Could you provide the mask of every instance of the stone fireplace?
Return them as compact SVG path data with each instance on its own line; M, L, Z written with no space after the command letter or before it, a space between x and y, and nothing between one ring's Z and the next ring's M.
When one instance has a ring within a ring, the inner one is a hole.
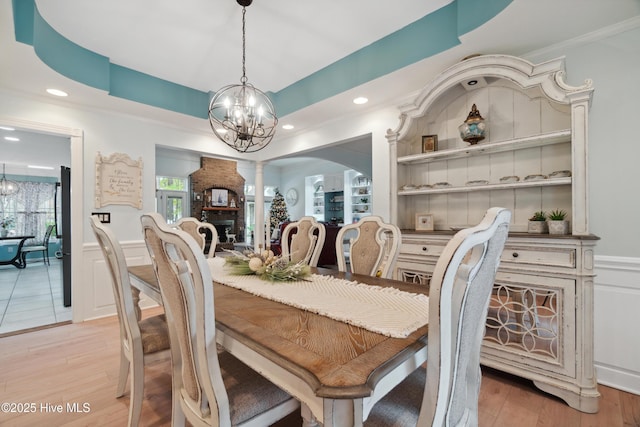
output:
M218 231L220 243L219 248L233 249L233 243L227 241L227 234L235 235L235 242L243 242L245 231L245 197L244 193L245 179L237 171L237 162L228 160L201 157L201 168L190 175L190 183L193 196L191 215L196 218L214 225ZM212 194L218 194L222 192L227 195L227 201L221 205L218 198L212 203Z

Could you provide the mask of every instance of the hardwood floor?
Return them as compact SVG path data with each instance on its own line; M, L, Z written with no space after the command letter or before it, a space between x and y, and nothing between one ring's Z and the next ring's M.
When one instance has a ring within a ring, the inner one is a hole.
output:
M31 413L8 413L0 410L0 425L13 427L41 425L54 426L126 426L129 400L128 395L116 400L115 393L119 360L119 332L116 319L112 317L78 324L72 324L24 334L0 338L0 402L11 402L22 406L12 409L36 409ZM480 427L525 427L529 426L548 427L623 427L640 426L640 396L603 386L598 387L601 393L600 410L598 414L584 414L572 409L561 401L538 390L529 381L484 368L480 399ZM148 367L145 373L145 399L143 403L141 426L169 426L171 415L171 385L169 360L158 362ZM298 414L277 424L278 427L300 426L302 422ZM145 315L157 313L157 309L146 311Z

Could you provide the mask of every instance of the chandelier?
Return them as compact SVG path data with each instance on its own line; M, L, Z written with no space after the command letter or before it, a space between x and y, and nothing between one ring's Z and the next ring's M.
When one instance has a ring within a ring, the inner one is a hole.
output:
M267 146L275 134L275 130L278 120L272 103L267 95L249 83L246 76L245 57L245 21L246 7L252 4L252 0L237 0L238 4L242 6L242 76L239 84L225 86L215 93L210 102L209 109L209 120L213 131L219 139L239 152L257 152Z
M5 196L12 195L18 192L18 185L15 181L7 179L5 173L5 164L3 164L3 172L2 177L0 180L0 196Z

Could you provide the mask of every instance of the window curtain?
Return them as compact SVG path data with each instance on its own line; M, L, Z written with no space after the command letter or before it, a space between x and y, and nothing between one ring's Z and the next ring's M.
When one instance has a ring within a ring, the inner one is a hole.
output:
M19 191L10 197L15 198L15 232L19 235L34 235L35 239L30 239L24 244L38 244L42 243L46 230L47 224L53 222L54 218L54 212L53 207L55 202L54 198L55 192L55 183L23 181L25 182L18 182Z

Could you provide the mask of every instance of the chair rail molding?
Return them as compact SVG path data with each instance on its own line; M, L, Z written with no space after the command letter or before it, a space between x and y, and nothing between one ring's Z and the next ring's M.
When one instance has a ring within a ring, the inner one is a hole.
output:
M594 285L594 357L598 383L636 394L640 394L640 348L638 344L638 336L634 325L640 324L640 313L637 309L640 304L640 258L605 256L596 256L594 260L596 275Z

